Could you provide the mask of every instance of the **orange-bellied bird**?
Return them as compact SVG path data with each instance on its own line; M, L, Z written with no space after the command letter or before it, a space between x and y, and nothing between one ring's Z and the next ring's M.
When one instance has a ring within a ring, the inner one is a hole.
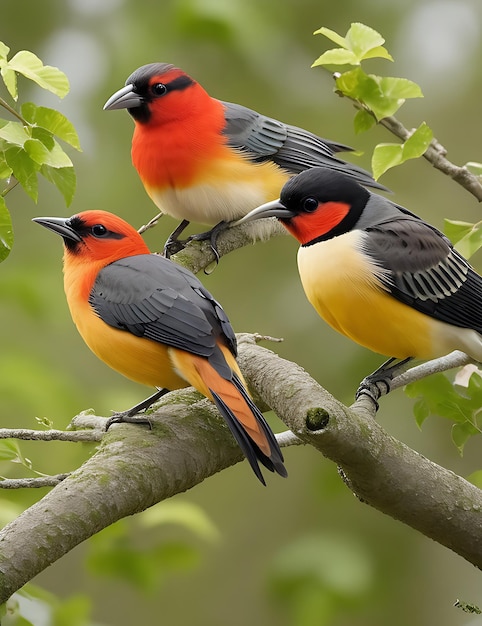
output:
M478 361L482 361L482 279L442 233L403 207L367 190L351 178L325 168L313 168L293 177L282 189L279 200L268 203L252 211L237 223L275 216L301 244L298 254L298 268L306 296L322 318L337 331L375 352L400 359L418 358L425 359L435 358L459 349ZM388 368L382 366L371 381L383 380Z
M126 108L134 119L135 127L132 143L132 161L148 194L162 212L182 221L168 240L166 251L180 249L174 243L190 221L211 225L240 218L258 205L278 197L281 188L290 176L313 166L324 166L345 172L363 184L383 189L366 171L339 158L335 154L352 148L319 137L307 131L267 117L240 105L221 101L209 96L202 86L180 69L165 63L152 63L139 68L128 77L125 87L113 94L103 108L108 110ZM217 230L210 239L214 250Z
M72 318L85 342L96 355L108 365L132 380L157 388L158 392L130 410L112 417L112 421L127 421L140 410L145 409L164 393L191 385L213 401L224 418L258 478L265 484L258 463L283 476L287 476L282 454L273 433L246 390L244 380L236 361L236 337L228 319L221 306L190 271L156 254L151 254L143 239L135 229L119 217L104 211L85 211L67 219L47 217L33 220L63 237L64 244L64 287Z

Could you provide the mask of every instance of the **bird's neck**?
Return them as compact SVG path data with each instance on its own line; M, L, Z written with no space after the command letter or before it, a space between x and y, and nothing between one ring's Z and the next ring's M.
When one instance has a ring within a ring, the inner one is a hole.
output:
M222 158L229 151L222 131L225 125L224 111L222 103L209 97L205 92L199 92L199 97L189 103L189 107L183 107L180 101L177 113L162 118L161 114L154 116L149 124L136 123L132 144L132 160L145 186L160 189L167 187L186 187L196 183L209 160Z

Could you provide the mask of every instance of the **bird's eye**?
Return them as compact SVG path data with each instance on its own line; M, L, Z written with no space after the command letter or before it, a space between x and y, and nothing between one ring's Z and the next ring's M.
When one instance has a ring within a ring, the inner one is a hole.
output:
M92 225L91 231L92 235L97 238L101 238L105 236L108 232L107 228L103 225L101 224L97 224L93 226Z
M151 86L151 91L154 96L161 96L165 94L167 90L167 88L165 84L161 83L156 83Z
M305 212L314 212L318 207L319 203L317 199L312 197L308 197L303 200L303 201L302 205Z

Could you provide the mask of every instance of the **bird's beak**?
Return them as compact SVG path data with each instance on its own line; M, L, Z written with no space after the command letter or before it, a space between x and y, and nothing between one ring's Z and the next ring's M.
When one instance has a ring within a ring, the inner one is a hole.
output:
M286 208L279 199L274 201L266 203L254 209L242 218L231 224L231 226L235 226L260 219L271 217L276 217L282 219L289 219L295 216L294 212Z
M121 109L125 108L130 109L139 107L144 103L144 99L142 97L135 93L133 84L129 84L116 92L108 99L103 108L103 110L108 110Z
M69 221L70 218L41 217L39 218L33 218L33 221L58 234L64 238L76 242L81 242L82 240L78 233L70 226Z

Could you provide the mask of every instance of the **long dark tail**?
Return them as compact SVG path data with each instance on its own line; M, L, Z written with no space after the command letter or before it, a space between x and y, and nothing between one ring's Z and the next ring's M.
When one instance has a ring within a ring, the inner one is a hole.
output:
M233 385L240 395L246 407L244 411L239 411L239 400L238 398L236 414L225 400L212 389L210 391L218 409L225 419L233 435L259 480L264 484L265 482L259 466L259 462L269 470L277 473L283 477L287 477L287 471L283 463L283 456L274 434L261 413L250 397L237 375L234 372L232 381Z

